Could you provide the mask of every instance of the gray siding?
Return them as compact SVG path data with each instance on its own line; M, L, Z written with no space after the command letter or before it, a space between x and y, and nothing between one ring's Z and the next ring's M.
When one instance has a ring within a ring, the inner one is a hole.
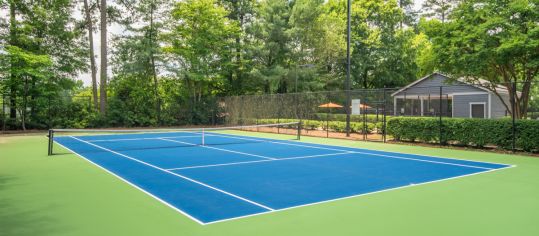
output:
M500 99L497 95L492 93L491 96L492 105L492 109L491 118L500 118L506 116L506 114L508 115L510 114L505 111L507 110L506 108ZM510 103L509 96L506 94L500 94L507 105L508 106L510 107Z
M486 92L485 91L476 87L456 81L449 83L449 78L445 76L440 74L434 73L428 78L414 85L413 86L398 93L394 96L411 96L424 95L439 96L440 90L440 86L444 86L442 90L442 94L445 95L456 93L482 92Z
M457 117L468 118L470 117L470 103L475 102L484 102L486 107L486 118L488 118L489 111L488 94L475 94L473 95L457 95L453 96L453 117Z

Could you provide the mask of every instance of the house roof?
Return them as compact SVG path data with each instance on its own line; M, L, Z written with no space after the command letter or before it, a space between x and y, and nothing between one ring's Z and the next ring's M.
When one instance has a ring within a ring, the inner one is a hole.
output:
M419 83L431 77L436 74L439 75L449 78L449 76L443 74L438 72L433 72L435 73L430 74L419 79L413 82L402 88L391 94L391 96L394 96L399 93L409 88L414 86Z
M483 79L473 79L474 81L479 83L472 83L470 78L465 77L461 77L456 79L458 82L475 87L476 88L483 90L490 93L490 92L493 92L485 87L492 85L490 84L492 83L488 81ZM434 72L415 81L402 88L391 94L391 96L394 96L399 93L408 89L429 78L430 78L435 75L439 75L447 78L451 78L451 77L439 72ZM501 93L508 93L508 89L504 87L499 85L496 85L496 92Z

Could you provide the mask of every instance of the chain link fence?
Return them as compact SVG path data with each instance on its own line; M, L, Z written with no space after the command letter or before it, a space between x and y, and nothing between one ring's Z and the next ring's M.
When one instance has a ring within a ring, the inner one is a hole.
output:
M74 127L83 128L88 126L88 117L94 114L91 102L91 97L87 96L29 96L25 98L21 97L14 97L2 93L0 103L1 108L0 123L2 132L6 132L12 130L41 130L56 127Z
M455 85L433 86L422 83L400 88L366 89L346 91L335 91L214 97L192 99L162 98L158 99L158 108L151 104L139 112L125 107L125 102L115 106L111 105L106 116L99 116L92 106L91 97L81 96L29 97L25 100L4 94L1 101L2 110L1 121L2 131L26 128L26 129L106 127L161 126L188 126L201 125L206 126L271 124L301 121L303 126L302 133L308 136L384 142L389 141L420 142L444 145L472 146L481 148L488 147L535 152L539 151L539 87L538 83L510 83L491 87L462 83ZM286 128L279 128L260 131L287 133ZM139 122L132 118L138 116L143 120L155 120L146 122Z
M303 125L302 135L372 141L396 141L419 142L444 145L471 146L482 148L497 148L535 152L539 151L539 123L537 112L539 105L538 84L512 83L489 88L471 84L464 84L437 86L412 86L401 88L299 93L237 96L222 98L219 106L227 125L275 123L301 120ZM345 108L347 103L351 105L349 109Z

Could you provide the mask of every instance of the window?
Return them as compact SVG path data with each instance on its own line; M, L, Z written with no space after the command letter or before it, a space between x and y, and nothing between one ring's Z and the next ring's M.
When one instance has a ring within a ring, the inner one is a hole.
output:
M486 104L484 103L470 103L470 118L486 118Z

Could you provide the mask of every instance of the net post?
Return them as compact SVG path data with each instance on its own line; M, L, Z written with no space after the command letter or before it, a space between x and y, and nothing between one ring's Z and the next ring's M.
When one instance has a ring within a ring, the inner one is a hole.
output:
M301 120L298 122L297 131L297 140L300 140L301 136L302 121Z
M54 131L55 130L49 129L47 137L48 137L48 156L52 156L53 154L53 147L54 135Z
M202 130L202 146L205 146L205 132L203 131L205 131L203 127Z

